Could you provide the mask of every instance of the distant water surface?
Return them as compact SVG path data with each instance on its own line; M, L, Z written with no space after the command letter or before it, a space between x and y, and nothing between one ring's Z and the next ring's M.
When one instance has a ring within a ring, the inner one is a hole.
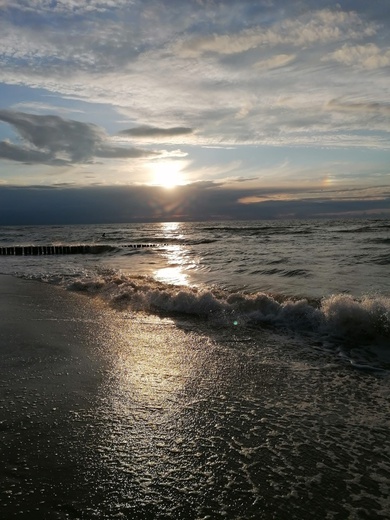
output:
M167 283L216 286L234 290L263 291L287 295L318 298L336 293L346 293L356 296L364 294L390 294L390 222L386 220L327 220L283 221L174 223L72 226L0 227L0 245L97 244L105 243L118 249L100 257L50 257L2 259L0 267L2 273L16 273L38 276L47 274L82 275L84 270L102 266L122 270L132 275L146 274ZM144 243L164 244L153 249L125 250L122 245Z

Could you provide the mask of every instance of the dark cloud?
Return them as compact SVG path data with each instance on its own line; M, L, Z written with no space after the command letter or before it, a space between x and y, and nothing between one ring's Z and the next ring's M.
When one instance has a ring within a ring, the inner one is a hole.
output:
M186 127L156 128L158 127L144 126L140 126L133 128L124 130L120 132L120 134L129 136L134 137L158 138L165 137L173 137L177 136L186 135L193 133L193 129Z
M55 187L22 187L0 186L0 225L25 224L58 224L135 222L185 220L199 221L210 220L243 219L303 218L350 215L359 216L390 211L390 197L379 200L354 199L350 200L337 200L329 198L304 198L300 200L266 200L263 192L263 201L250 204L241 204L239 200L253 193L248 190L229 189L200 182L170 190L154 186L131 186Z
M187 190L189 186L194 189L214 189L219 186L221 186L225 183L221 182L208 180L201 181L203 180L198 180L200 181L195 181L189 185L185 186Z
M108 158L138 158L142 157L155 155L159 155L159 152L149 151L144 150L135 148L129 148L110 146L100 146L95 152L95 156L99 157Z
M71 120L66 120L58 116L47 115L36 115L12 111L0 110L0 120L11 124L25 141L39 150L43 150L49 155L54 158L58 154L65 154L69 158L70 162L83 162L93 156L96 148L104 141L104 134L100 128L95 125L83 123Z
M238 178L232 179L233 182L240 183L251 181L258 180L258 177L240 177Z
M30 149L21 147L21 146L14 145L6 141L2 141L4 142L0 142L0 158L15 161L31 164L37 163L42 164L54 164L58 165L65 164L65 162L60 160L55 160L47 153L37 150Z
M0 109L0 121L10 123L24 141L23 146L15 145L5 142L0 142L0 158L22 162L50 164L55 165L90 162L94 157L117 158L133 158L152 155L157 153L133 148L123 148L111 145L108 137L101 128L96 125L77 121L64 119L58 116L48 115L37 115Z

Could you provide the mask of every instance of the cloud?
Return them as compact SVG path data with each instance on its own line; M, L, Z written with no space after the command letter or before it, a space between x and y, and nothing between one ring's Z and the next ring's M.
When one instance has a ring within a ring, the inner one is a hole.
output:
M66 114L71 113L83 113L83 110L75 108L76 107L68 108L54 105L41 102L35 102L31 101L31 102L24 101L24 102L17 103L13 105L13 110L22 111L28 110L36 112L51 112L62 113Z
M110 158L134 158L149 157L155 155L160 155L160 152L149 151L133 148L126 148L111 146L99 146L95 152L95 157Z
M0 158L23 162L40 162L54 165L63 164L83 163L92 161L94 157L117 158L135 158L156 155L156 152L149 151L133 148L123 148L112 145L104 131L96 125L77 121L64 119L58 116L44 116L6 110L0 110L0 120L13 126L24 142L24 146L18 146L5 142L1 142L0 153Z
M53 2L46 0L19 0L16 2L13 0L0 0L0 9L14 10L37 13L49 13L78 14L84 13L89 14L92 12L104 12L113 8L119 8L127 5L129 0L114 0L116 2L104 0L64 0Z
M0 142L0 159L4 159L21 162L29 164L37 163L44 164L51 164L62 165L66 162L58 159L56 160L47 153L37 150L30 149L15 145L6 141L2 141L4 142Z
M345 44L339 49L327 55L324 59L326 61L332 60L348 66L369 70L373 70L390 66L390 48L381 49L375 43L368 43L364 45L355 45Z
M186 127L159 128L158 128L145 125L121 131L120 134L129 136L137 138L138 137L144 138L145 137L149 138L172 137L187 135L193 133L193 129Z
M333 99L328 102L327 109L343 112L361 114L371 114L369 113L384 115L390 115L390 103L366 102L345 102L341 100Z
M95 125L82 123L77 121L63 119L58 116L48 116L34 115L21 112L17 112L2 110L0 112L0 120L11 124L25 141L39 150L43 150L54 158L59 154L64 154L68 157L70 162L83 162L91 158L94 154L96 147L105 140L104 132L100 128Z
M389 38L384 24L370 22L378 16L372 4L360 2L354 6L359 12L317 8L326 1L291 2L211 1L202 5L196 2L142 2L138 0L120 4L110 0L49 2L42 0L16 2L21 10L30 6L32 18L0 17L0 64L3 81L11 85L26 85L47 90L71 99L84 100L99 115L102 104L110 106L134 125L121 134L123 148L108 150L102 145L98 154L87 153L86 162L95 157L125 155L126 137L150 143L154 141L225 148L243 144L282 146L340 146L389 147L384 118L373 110L369 119L347 110L331 110L328 104L331 99L353 99L359 91L359 101L385 104L388 99L388 68L380 67L380 74L366 74L366 68L355 66L353 72L340 60L346 60L347 51L342 57L334 53L343 49L371 47L371 65L386 61ZM57 151L55 158L72 161L71 153ZM107 120L113 132L119 132L118 121ZM89 16L82 16L77 9L82 9L93 8ZM100 14L98 9L110 9L110 13Z
M233 177L231 178L225 179L225 183L226 182L245 183L251 181L258 180L258 177Z
M159 158L163 159L166 158L173 158L177 159L181 158L189 156L188 155L188 153L183 151L179 149L171 150L161 150L163 149L159 150Z
M350 38L354 39L375 34L376 28L374 24L364 22L355 12L333 11L327 9L308 13L298 18L290 19L285 19L282 23L278 22L269 28L265 26L258 26L243 30L234 34L215 34L192 38L183 41L176 46L177 52L185 57L196 57L206 53L215 53L225 55L242 53L256 48L274 46L282 44L292 45L296 47L303 47L319 42L324 43L341 41Z
M280 54L267 59L256 62L253 66L255 69L262 70L273 69L285 66L289 64L295 60L296 56L295 54Z

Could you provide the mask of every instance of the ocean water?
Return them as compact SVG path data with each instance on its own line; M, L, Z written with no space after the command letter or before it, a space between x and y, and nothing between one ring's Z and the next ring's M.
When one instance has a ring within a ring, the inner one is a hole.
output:
M365 347L376 353L380 347L383 361L387 365L387 351L390 347L390 222L386 220L331 220L170 223L71 226L0 227L0 248L7 248L9 255L0 255L0 272L60 285L68 289L100 297L116 308L154 313L181 314L199 317L211 323L241 327L272 327L282 333L310 335L315 345L335 349L339 355L354 363L350 356L351 348ZM87 246L89 253L48 255L43 248L39 255L13 255L12 247L45 246L56 245L59 253L66 251L66 246ZM99 246L95 253L93 246Z
M22 298L31 323L37 323L34 340L17 350L14 339L2 344L24 318L16 316L14 325L0 333L0 345L5 368L0 373L0 434L2 457L0 505L7 518L136 519L271 519L282 520L337 519L364 520L390 517L390 404L390 222L386 220L293 221L168 223L0 228L0 256L0 273L37 281L44 298L34 309ZM80 302L97 301L93 316ZM80 334L85 351L74 352Z

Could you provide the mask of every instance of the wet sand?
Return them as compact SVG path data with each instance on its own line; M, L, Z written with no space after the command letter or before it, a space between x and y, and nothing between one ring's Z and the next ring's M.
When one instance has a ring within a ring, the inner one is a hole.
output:
M0 509L3 518L77 518L67 511L75 497L79 496L82 482L77 480L85 452L83 438L87 438L87 423L83 414L94 407L104 373L104 359L99 353L100 348L99 315L86 299L43 284L0 276L0 390L1 394L0 415L1 484Z
M97 301L80 294L72 294L52 286L2 276L0 282L0 518L52 519L163 518L296 519L357 519L390 518L389 377L382 375L362 374L313 349L307 349L302 339L286 339L266 331L209 328L206 323L182 318L169 319L112 310Z

